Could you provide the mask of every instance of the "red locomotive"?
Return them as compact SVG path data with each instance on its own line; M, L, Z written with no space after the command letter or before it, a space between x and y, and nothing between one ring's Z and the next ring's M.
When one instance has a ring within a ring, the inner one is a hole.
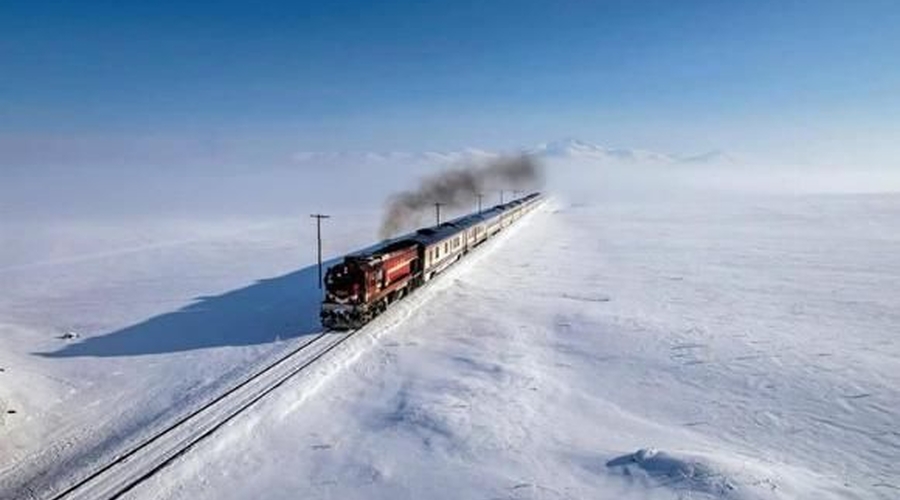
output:
M533 208L541 198L537 192L483 212L466 216L389 241L372 249L345 257L344 261L328 269L325 278L326 291L320 315L323 326L333 329L349 329L358 328L385 310L388 306L428 281L495 234L511 224Z

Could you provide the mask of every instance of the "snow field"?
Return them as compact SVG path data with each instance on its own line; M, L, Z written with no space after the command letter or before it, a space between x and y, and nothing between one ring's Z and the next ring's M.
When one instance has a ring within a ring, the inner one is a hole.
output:
M900 200L894 195L643 199L560 199L512 230L496 247L467 260L418 298L412 296L330 360L235 421L131 494L138 498L266 498L741 498L894 498L898 490L900 351L894 334L900 321L895 302L900 293ZM6 291L0 301L0 406L17 412L1 415L0 494L46 488L120 449L275 356L314 329L318 292L310 286L313 267L296 270L295 262L312 262L310 228L298 223L296 218L50 224L43 226L46 238L34 238L33 228L5 226L1 271ZM376 214L342 217L325 241L334 255L370 244Z
M190 409L319 328L315 314L319 302L313 266L296 271L296 262L314 262L314 245L299 246L315 233L301 217L200 220L191 218L135 220L130 218L86 221L28 221L2 228L14 245L4 246L5 266L0 266L5 291L0 301L0 401L17 413L5 416L0 432L0 492L28 488L38 492L65 481L104 457L110 457L170 419ZM369 241L362 230L376 214L340 214L348 220L333 230L327 251L345 252ZM60 338L72 330L78 338Z
M333 372L311 399L286 391L223 435L135 493L136 497L203 498L244 498L262 490L270 498L588 498L891 498L897 486L897 379L898 347L888 332L897 324L888 298L897 294L895 239L897 199L812 197L735 204L715 202L660 207L559 203L536 215L497 251L441 280L427 305L373 339L373 345ZM849 220L867 220L866 226L837 231ZM885 277L871 280L874 268Z

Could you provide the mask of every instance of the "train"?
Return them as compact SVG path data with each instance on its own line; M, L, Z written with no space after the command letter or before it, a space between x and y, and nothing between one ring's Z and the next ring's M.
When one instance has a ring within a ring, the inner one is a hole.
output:
M332 330L349 330L359 328L386 310L391 305L436 277L477 247L517 221L542 201L541 193L535 192L480 212L467 215L390 240L363 251L345 256L341 262L328 268L324 278L325 291L320 314L322 327Z

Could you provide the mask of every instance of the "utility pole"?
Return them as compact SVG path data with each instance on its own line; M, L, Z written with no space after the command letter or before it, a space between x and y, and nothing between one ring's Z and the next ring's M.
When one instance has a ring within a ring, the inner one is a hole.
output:
M476 194L478 202L478 213L480 214L482 211L482 200L484 195L481 193L477 193L479 194Z
M313 214L309 216L316 219L317 231L317 250L318 272L318 285L319 289L322 289L323 282L322 273L322 250L321 227L321 220L330 218L330 215L320 214Z
M504 202L504 190L501 189L499 192L500 198L500 204L502 205Z
M441 221L440 214L440 207L445 204L443 203L435 202L434 205L436 209L436 225L440 225Z

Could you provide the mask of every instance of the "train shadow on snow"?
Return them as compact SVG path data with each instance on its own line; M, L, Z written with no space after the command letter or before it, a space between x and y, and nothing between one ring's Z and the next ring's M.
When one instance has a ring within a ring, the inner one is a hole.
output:
M195 302L177 310L158 315L116 331L84 339L68 345L57 351L38 354L49 358L130 356L167 353L226 346L243 346L261 344L321 332L318 314L322 295L317 285L317 265L312 265L288 274L260 280L248 286L213 296L198 297ZM333 259L323 264L326 268L339 260Z

